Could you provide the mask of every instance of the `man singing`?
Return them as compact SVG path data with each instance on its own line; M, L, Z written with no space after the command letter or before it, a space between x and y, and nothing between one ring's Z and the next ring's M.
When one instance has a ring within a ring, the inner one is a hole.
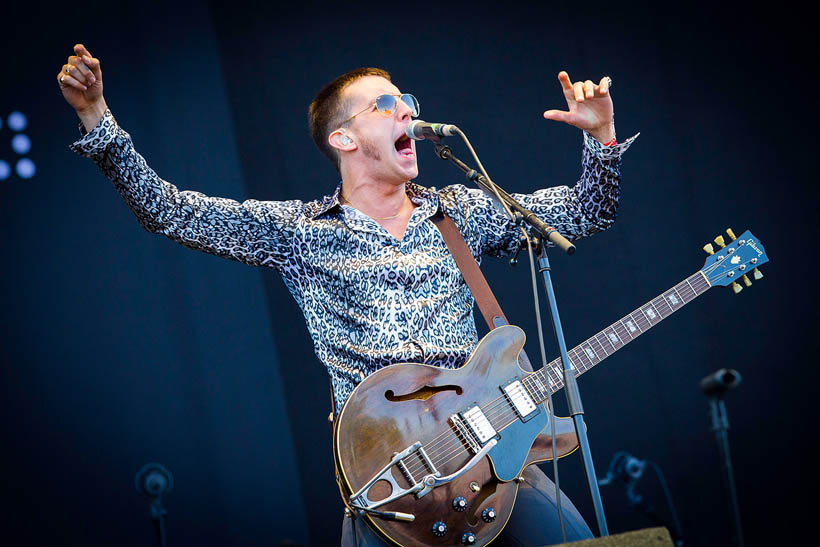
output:
M337 412L359 382L378 369L397 362L413 362L453 369L463 365L478 341L473 315L473 298L431 217L441 210L455 222L477 262L483 255L502 256L517 248L519 231L483 191L455 184L438 189L410 182L418 176L415 142L406 137L405 128L419 113L419 101L396 87L387 72L373 68L356 69L337 78L321 89L308 109L309 128L318 147L337 169L342 179L333 193L317 201L236 201L180 190L158 176L135 149L129 135L117 124L103 97L100 62L78 43L57 77L62 94L81 119L83 136L70 148L94 160L115 186L144 228L199 250L252 265L276 268L303 312L319 360L328 368ZM573 187L559 186L512 196L571 240L604 230L614 222L619 197L620 157L634 138L618 145L615 138L609 78L572 82L565 71L558 75L569 111L547 110L544 118L564 122L583 130L582 177ZM527 467L515 510L497 542L503 545L544 545L561 542L553 483L535 466ZM343 519L342 545L384 545L383 541L359 518ZM590 537L592 532L567 497L561 499L568 542Z

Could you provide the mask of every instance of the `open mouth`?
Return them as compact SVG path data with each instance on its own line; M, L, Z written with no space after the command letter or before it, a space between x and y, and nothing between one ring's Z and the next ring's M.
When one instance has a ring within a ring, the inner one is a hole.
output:
M397 139L395 143L395 147L398 153L403 156L413 156L412 140L405 135L403 135Z

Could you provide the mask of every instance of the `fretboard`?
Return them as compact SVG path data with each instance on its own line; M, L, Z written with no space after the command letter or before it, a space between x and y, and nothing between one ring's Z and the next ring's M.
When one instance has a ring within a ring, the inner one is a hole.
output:
M567 352L574 375L578 377L641 335L708 290L711 286L704 275L699 271L683 281L609 326ZM564 387L562 359L558 357L539 370L525 377L523 382L539 403L547 399L548 392L554 393Z

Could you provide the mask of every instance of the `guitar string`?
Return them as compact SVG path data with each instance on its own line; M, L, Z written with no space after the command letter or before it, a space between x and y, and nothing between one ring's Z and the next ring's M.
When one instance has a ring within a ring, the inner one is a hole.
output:
M598 345L600 350L605 354L605 358L609 356L635 338L626 329L622 324L623 318L581 344L579 347L594 339ZM425 451L427 451L429 459L446 457L453 454L452 449L464 449L461 442L466 442L463 437L458 432L454 437L452 434L453 430L449 429L432 440L428 445ZM699 293L690 283L690 278L695 276L690 277L651 301L647 304L659 307L654 301L663 302L667 308L666 316L659 309L658 312L661 316L661 320L666 318L679 308L673 308L666 301L666 296L673 291L677 292L680 297L684 299L684 303L688 303L708 289L708 285ZM499 418L504 418L509 419L510 410L513 408L508 405L504 405L506 398L502 396L486 405L485 415L491 424ZM609 340L613 347L612 353L608 351L598 338L600 334L605 333L608 329L612 329L617 335L619 335L621 346L617 347ZM538 372L534 372L522 378L522 382L528 387L532 386L532 380ZM500 428L494 426L497 432L507 427L517 419L517 413L513 410L512 412L513 420L507 423ZM408 465L408 469L411 473L416 473L421 469L418 467L414 467L410 470ZM418 456L422 469L427 467L422 458ZM653 324L650 319L646 319L646 325L651 327ZM623 343L624 335L630 336L629 340ZM572 349L575 351L577 360L579 354L576 347ZM442 457L442 450L451 450ZM449 439L443 438L447 433L451 433ZM642 322L633 318L639 325ZM638 309L646 308L646 304ZM548 368L548 372L556 372ZM590 362L592 366L598 363ZM453 458L448 458L445 462L450 460ZM582 360L580 365L584 366ZM437 465L444 465L444 463L440 463ZM584 369L579 374L585 371L586 367ZM498 409L500 412L493 412ZM699 278L701 282L704 278ZM576 371L580 368L576 366ZM562 388L558 387L555 391ZM455 446L452 444L455 440ZM599 359L599 362L604 359Z
M619 325L620 321L615 323L589 339L584 343L588 343L590 339L596 341L599 347L599 350L603 352L606 358L629 342L635 338L628 334L624 325ZM517 414L509 405L505 397L502 396L485 406L485 415L497 432L507 427L517 419ZM455 438L451 435L449 439L440 439L447 433L452 431L452 429L441 434L428 444L426 451L431 459L436 458L436 459L447 458L443 463L437 465L443 465L452 460L451 455L458 452L464 449L460 441L464 440L462 435L459 435ZM674 291L687 303L703 293L699 293L692 287L687 287L689 284L688 279L654 299L660 301L664 301L667 308L667 312L664 316L660 310L657 311L661 315L661 319L664 319L673 313L677 309L668 305L665 301L668 294ZM614 347L611 353L597 337L611 328L615 333L619 335L621 346L617 348L614 343L610 340L610 344ZM532 380L538 372L534 372L522 378L522 382L528 387L532 386ZM506 423L500 428L492 423L498 422L498 418L503 418ZM416 473L420 470L419 467L414 467L410 473ZM624 335L630 336L629 340L623 343ZM646 319L646 325L652 326L651 320ZM419 456L419 461L423 463L423 467L428 467ZM448 450L447 454L442 454L442 450ZM436 444L437 439L445 442ZM512 415L513 421L507 422ZM580 354L576 351L576 360ZM590 361L592 366L598 363ZM577 365L574 369L579 370ZM548 372L555 372L550 370L548 368ZM658 304L653 305L658 308ZM497 400L497 404L493 405ZM654 303L654 300L649 303ZM599 362L604 359L599 359ZM453 442L455 439L455 446ZM577 350L577 348L572 349Z
M634 322L641 326L642 321L631 316L640 309L643 316L647 315L643 311L648 305L655 307L660 317L659 321L664 319L679 309L669 305L667 301L668 295L674 291L683 299L685 305L710 288L708 284L703 288L700 284L705 280L696 273L641 307L632 312L629 316ZM578 359L578 347L587 344L591 346L590 340L594 340L603 352L606 358L616 351L620 349L636 337L629 333L622 323L626 316L571 350L576 353L576 358L584 368L579 374L587 370L582 360ZM429 443L426 451L431 461L435 458L439 459L443 457L447 459L435 466L445 465L453 459L451 455L465 449L461 442L467 442L458 430L449 429L440 434ZM496 431L502 430L515 422L519 415L508 404L504 405L506 398L502 396L489 403L485 415L491 424L499 418L505 418L505 424L499 428L495 426ZM609 342L613 347L612 352L608 351L597 337L610 329L618 336L620 344L618 348L610 338ZM532 391L543 391L540 387L532 388L533 380L540 371L528 374L520 380ZM411 468L404 462L411 474L417 473L424 468L428 467L420 455L416 455L421 467L415 466ZM699 282L697 287L701 289L700 293L692 284L690 280L696 276ZM668 312L664 315L657 307L662 301ZM645 325L650 327L654 325L650 319L645 318ZM556 374L550 367L546 372ZM590 358L591 367L597 364ZM708 269L713 270L718 264L718 262ZM450 450L446 454L442 455L442 450ZM630 338L624 342L625 335ZM450 433L449 439L443 437ZM576 371L582 368L575 366ZM512 416L512 421L506 421ZM562 388L557 387L553 392ZM604 359L599 358L598 363Z

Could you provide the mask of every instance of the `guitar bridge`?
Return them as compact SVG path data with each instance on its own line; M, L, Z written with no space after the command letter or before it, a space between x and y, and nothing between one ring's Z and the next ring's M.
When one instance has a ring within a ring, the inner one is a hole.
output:
M352 508L372 513L379 513L375 509L398 499L408 494L415 494L416 498L422 497L437 487L455 480L473 467L494 448L498 441L494 428L493 435L476 451L471 459L462 467L450 475L442 476L424 450L420 442L416 442L401 452L394 454L389 463L375 475L359 490L350 496L350 504ZM417 454L429 471L424 477L417 481L402 460L412 454ZM391 495L381 500L375 501L369 499L368 494L375 483L382 480L387 481L392 487ZM412 486L406 489L401 487L393 477L391 469L396 464ZM475 420L475 414L469 415ZM472 422L467 425L472 429Z
M405 495L413 493L420 497L427 493L430 489L425 487L424 480L431 476L439 477L440 473L435 467L423 448L421 442L416 442L401 452L394 454L389 463L385 466L358 491L350 496L350 505L355 508L368 511L389 503ZM403 460L414 453L430 471L420 480L416 480ZM375 483L382 480L387 482L392 486L391 495L381 500L375 501L369 499L368 494ZM392 474L392 468L395 464L411 486L405 489L400 486Z

